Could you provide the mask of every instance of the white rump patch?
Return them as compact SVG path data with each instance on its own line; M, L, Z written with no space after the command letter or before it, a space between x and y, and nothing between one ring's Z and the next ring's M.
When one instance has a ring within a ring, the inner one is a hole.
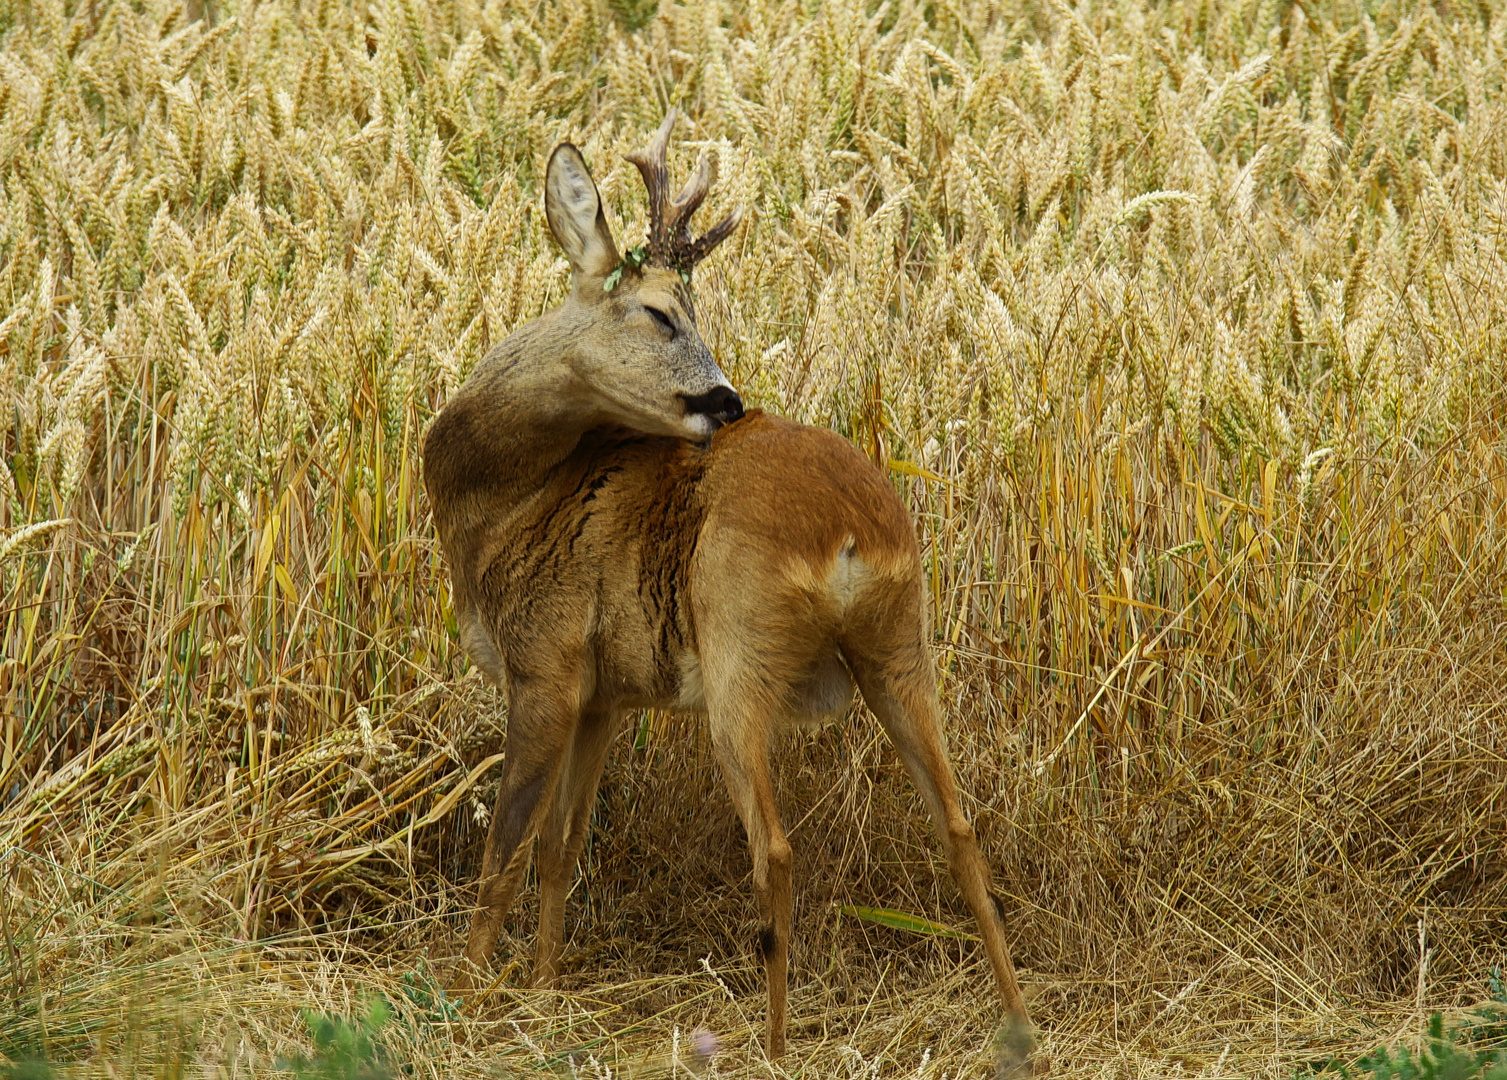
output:
M856 539L849 535L838 550L829 579L829 586L841 609L845 610L850 606L869 577L870 569L856 554Z

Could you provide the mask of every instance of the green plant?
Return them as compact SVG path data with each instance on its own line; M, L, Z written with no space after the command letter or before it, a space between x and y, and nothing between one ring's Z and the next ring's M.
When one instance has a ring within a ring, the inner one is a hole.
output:
M55 1074L52 1064L42 1057L23 1057L0 1063L0 1080L52 1080Z
M428 970L427 964L421 962L415 971L405 973L400 980L399 989L411 1007L411 1021L426 1026L434 1023L451 1022L459 1019L458 1001L449 997L445 989Z
M1507 1051L1479 1048L1471 1038L1471 1025L1446 1031L1442 1014L1436 1012L1430 1019L1427 1036L1416 1052L1405 1046L1392 1050L1382 1047L1363 1057L1352 1068L1340 1067L1341 1076L1374 1080L1507 1080Z
M350 1021L340 1017L305 1010L304 1017L314 1044L314 1055L281 1060L280 1065L293 1073L297 1080L388 1080L398 1073L377 1037L393 1014L387 1002L378 996L368 1002L366 1014Z

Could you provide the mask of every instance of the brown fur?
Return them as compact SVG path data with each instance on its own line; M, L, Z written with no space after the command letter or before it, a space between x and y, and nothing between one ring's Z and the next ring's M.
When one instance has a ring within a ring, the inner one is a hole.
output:
M1024 1013L989 875L958 801L943 745L925 622L921 566L909 518L886 477L838 435L754 411L703 439L709 421L688 411L686 399L725 383L696 331L689 292L678 275L657 268L626 269L612 292L602 286L616 264L595 189L572 147L552 157L546 189L550 223L576 269L575 289L565 305L517 331L488 355L431 426L424 447L426 485L451 573L463 642L475 661L508 692L507 758L485 850L483 878L459 982L486 966L528 860L529 842L538 834L541 905L535 977L547 985L557 976L565 894L582 846L606 750L626 711L646 706L705 712L719 763L749 838L765 929L761 938L769 989L766 1041L771 1055L783 1051L790 919L790 848L775 808L768 766L769 739L779 723L846 712L855 683L895 743L942 833L951 870L974 913L1007 1010L1022 1021ZM646 311L651 306L673 324L673 333Z

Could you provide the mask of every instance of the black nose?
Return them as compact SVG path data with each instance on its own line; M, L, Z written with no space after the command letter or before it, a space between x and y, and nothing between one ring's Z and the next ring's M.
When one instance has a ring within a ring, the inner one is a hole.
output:
M686 415L705 415L715 420L720 424L728 424L740 419L744 414L744 408L740 397L731 387L720 385L702 394L696 395L683 395Z

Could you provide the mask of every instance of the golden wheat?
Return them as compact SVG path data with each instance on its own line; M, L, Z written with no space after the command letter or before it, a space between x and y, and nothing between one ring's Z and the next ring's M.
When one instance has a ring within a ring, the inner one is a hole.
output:
M676 104L691 118L679 156L710 150L720 166L708 219L741 204L744 224L697 280L703 335L751 403L840 430L890 471L913 504L926 549L944 697L979 829L1007 891L1045 1056L1062 1075L1274 1075L1365 1048L1417 1010L1470 1004L1507 939L1507 440L1507 7L1398 0L1083 2L522 2L0 3L0 616L0 910L3 1055L41 1050L85 1073L264 1073L296 1045L298 1007L351 1013L369 989L400 1004L396 1047L433 1076L544 1068L595 1076L669 1073L682 1032L702 1023L723 1035L722 1072L756 1072L752 922L734 824L696 726L648 715L614 758L577 899L570 994L503 990L450 1021L425 997L430 971L454 951L501 737L500 705L464 665L418 478L422 428L489 345L560 299L569 279L538 210L541 162L562 137L582 145L625 242L644 230L643 192L622 157ZM975 1074L988 1066L991 1019L973 952L948 939L908 939L839 915L842 904L885 905L951 923L920 809L870 722L798 735L781 756L801 888L790 1075Z

